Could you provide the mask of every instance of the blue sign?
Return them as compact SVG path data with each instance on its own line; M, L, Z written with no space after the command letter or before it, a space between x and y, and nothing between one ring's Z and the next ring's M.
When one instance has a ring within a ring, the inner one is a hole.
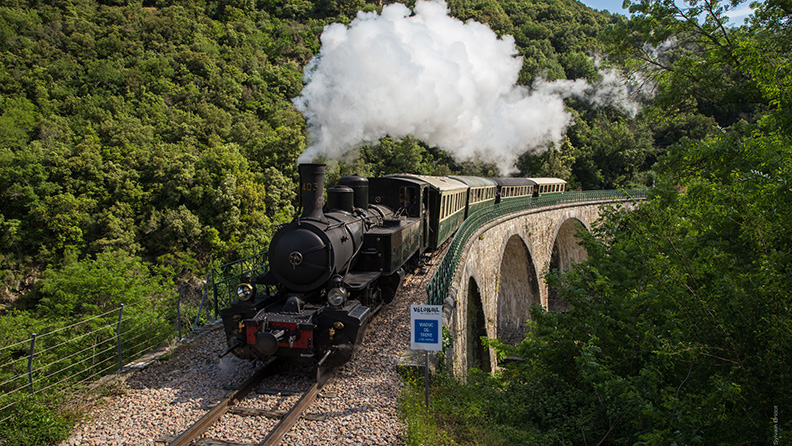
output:
M416 319L414 328L415 340L416 343L435 343L439 342L439 325L437 320Z

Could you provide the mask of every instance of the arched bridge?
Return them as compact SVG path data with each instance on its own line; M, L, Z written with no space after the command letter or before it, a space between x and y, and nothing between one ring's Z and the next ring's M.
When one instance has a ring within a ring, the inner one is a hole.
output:
M444 306L444 325L448 330L450 349L446 349L446 358L452 362L454 375L464 379L472 366L489 372L495 363L494 353L482 346L480 337L496 338L508 343L519 342L524 335L524 325L533 304L539 304L551 311L563 309L565 304L557 299L544 281L544 275L550 270L569 268L570 264L586 259L586 253L575 235L579 227L590 230L592 225L600 216L603 206L625 205L631 206L646 196L644 191L595 191L591 192L569 192L560 197L479 211L468 218L459 229L428 287L429 303Z

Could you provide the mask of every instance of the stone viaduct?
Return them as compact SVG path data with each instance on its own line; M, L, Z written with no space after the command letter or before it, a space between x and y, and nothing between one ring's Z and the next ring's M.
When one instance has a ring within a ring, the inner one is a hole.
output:
M526 320L530 318L529 312L532 304L538 304L550 311L564 309L565 303L559 301L545 283L544 276L550 269L568 269L570 265L586 258L586 252L575 235L579 227L589 231L592 225L600 216L602 206L621 204L633 205L622 199L558 204L554 206L532 209L501 217L478 228L466 243L444 302L444 326L448 329L451 340L450 349L446 348L446 358L452 365L454 376L466 379L468 369L475 367L488 372L497 365L494 353L481 345L480 337L496 338L507 343L518 343L524 337Z

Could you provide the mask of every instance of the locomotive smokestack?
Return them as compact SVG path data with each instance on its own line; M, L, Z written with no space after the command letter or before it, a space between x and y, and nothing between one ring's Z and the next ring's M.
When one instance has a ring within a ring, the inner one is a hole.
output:
M299 164L301 204L303 210L301 218L306 219L312 219L321 221L325 221L323 210L323 198L325 167L325 164Z

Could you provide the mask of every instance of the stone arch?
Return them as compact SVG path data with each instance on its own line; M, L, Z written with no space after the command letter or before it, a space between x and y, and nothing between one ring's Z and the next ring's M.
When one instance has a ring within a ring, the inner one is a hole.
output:
M578 263L587 259L587 253L584 247L580 245L580 239L575 236L578 231L581 227L590 230L590 225L580 219L576 216L572 216L561 221L555 229L554 237L554 241L550 258L549 271L564 271L570 269L574 263ZM569 309L568 303L558 297L556 292L552 287L548 287L548 294L547 307L548 311L564 311Z
M525 334L525 323L530 317L530 310L532 305L541 303L539 278L535 268L531 253L521 237L515 234L510 237L506 243L502 256L497 288L497 336L501 341L513 344L522 340Z
M467 343L467 359L468 369L473 368L477 368L487 373L491 372L492 368L489 349L482 344L481 337L487 337L486 320L482 298L477 282L473 277L470 277L468 284L467 303L467 331L466 335Z

